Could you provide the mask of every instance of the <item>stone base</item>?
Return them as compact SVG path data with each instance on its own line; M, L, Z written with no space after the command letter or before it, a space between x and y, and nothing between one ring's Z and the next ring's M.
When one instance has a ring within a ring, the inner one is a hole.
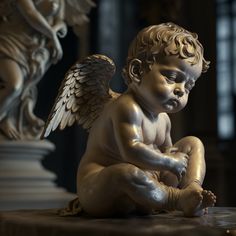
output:
M41 165L41 161L47 154L55 149L55 145L50 142L45 140L43 141L10 141L0 142L0 210L27 209L36 209L53 208L64 207L67 203L69 201L76 197L74 194L69 194L63 189L56 186L54 182L56 178L56 175L48 171Z
M95 236L102 236L106 235L119 236L201 236L224 236L236 236L236 208L209 208L209 214L200 217L190 218L184 218L180 212L166 213L151 216L143 217L116 218L108 219L98 219L86 217L59 217L56 210L32 210L5 212L0 213L0 235L23 236L27 235L34 236L51 236L55 235L60 236L82 236L86 235Z

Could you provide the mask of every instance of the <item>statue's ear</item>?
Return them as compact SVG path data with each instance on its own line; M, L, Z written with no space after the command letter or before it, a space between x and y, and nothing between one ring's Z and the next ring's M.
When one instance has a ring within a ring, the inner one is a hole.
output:
M139 84L141 82L143 71L142 65L142 61L136 58L134 59L132 59L129 64L129 71L128 71L130 79L131 79L133 83L134 82Z

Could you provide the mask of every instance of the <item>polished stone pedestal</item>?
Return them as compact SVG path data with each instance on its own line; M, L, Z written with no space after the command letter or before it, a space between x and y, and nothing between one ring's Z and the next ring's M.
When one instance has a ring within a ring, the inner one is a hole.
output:
M56 175L53 173L47 170L42 166L41 161L43 158L55 149L55 145L46 140L40 141L1 141L0 144L0 210L34 209L57 208L66 206L68 202L77 196L66 191L65 189L57 187L55 183Z
M2 212L0 214L0 236L23 236L27 235L34 236L50 236L54 235L61 236L80 236L87 235L106 236L110 235L115 236L168 236L172 235L183 236L213 236L228 235L226 236L236 235L236 208L222 208L217 207L213 208L209 208L209 214L201 217L189 218L184 218L180 212L166 213L151 216L141 217L118 218L106 219L100 219L85 217L59 217L56 209L40 210L29 210Z

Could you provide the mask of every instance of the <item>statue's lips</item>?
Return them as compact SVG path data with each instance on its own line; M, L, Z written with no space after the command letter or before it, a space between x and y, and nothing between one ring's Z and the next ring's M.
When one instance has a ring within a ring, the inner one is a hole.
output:
M165 104L170 105L174 107L178 107L180 103L178 99L173 98L169 100L167 100L169 101Z

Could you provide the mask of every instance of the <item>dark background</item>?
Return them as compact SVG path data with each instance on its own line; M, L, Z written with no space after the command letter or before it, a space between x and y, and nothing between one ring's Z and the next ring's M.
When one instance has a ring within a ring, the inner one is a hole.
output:
M125 86L120 74L123 65L124 65L129 44L138 31L148 25L171 21L180 25L193 32L197 33L200 41L203 45L205 50L205 58L211 61L211 66L207 73L202 75L191 93L188 105L184 110L177 114L171 115L173 142L186 135L193 135L199 137L204 143L206 150L207 173L204 184L204 188L212 190L218 197L217 206L236 206L235 177L236 160L234 148L236 141L235 137L226 140L218 138L217 125L217 106L216 53L216 23L217 17L215 0L200 0L196 1L190 0L101 0L96 2L97 7L92 9L89 15L90 23L80 28L84 36L77 39L71 28L66 38L61 41L64 51L64 58L56 65L51 67L39 84L39 90L38 101L36 109L38 116L46 120L52 106L62 79L65 73L69 68L77 59L90 54L99 53L103 53L111 57L115 62L117 66L117 72L114 80L111 85L114 90L121 92L125 90ZM58 177L57 182L59 186L65 187L68 191L76 192L76 172L79 161L86 147L87 132L75 125L62 131L56 131L50 135L48 139L52 141L56 146L56 151L52 153L43 160L43 165L48 169L56 173Z

